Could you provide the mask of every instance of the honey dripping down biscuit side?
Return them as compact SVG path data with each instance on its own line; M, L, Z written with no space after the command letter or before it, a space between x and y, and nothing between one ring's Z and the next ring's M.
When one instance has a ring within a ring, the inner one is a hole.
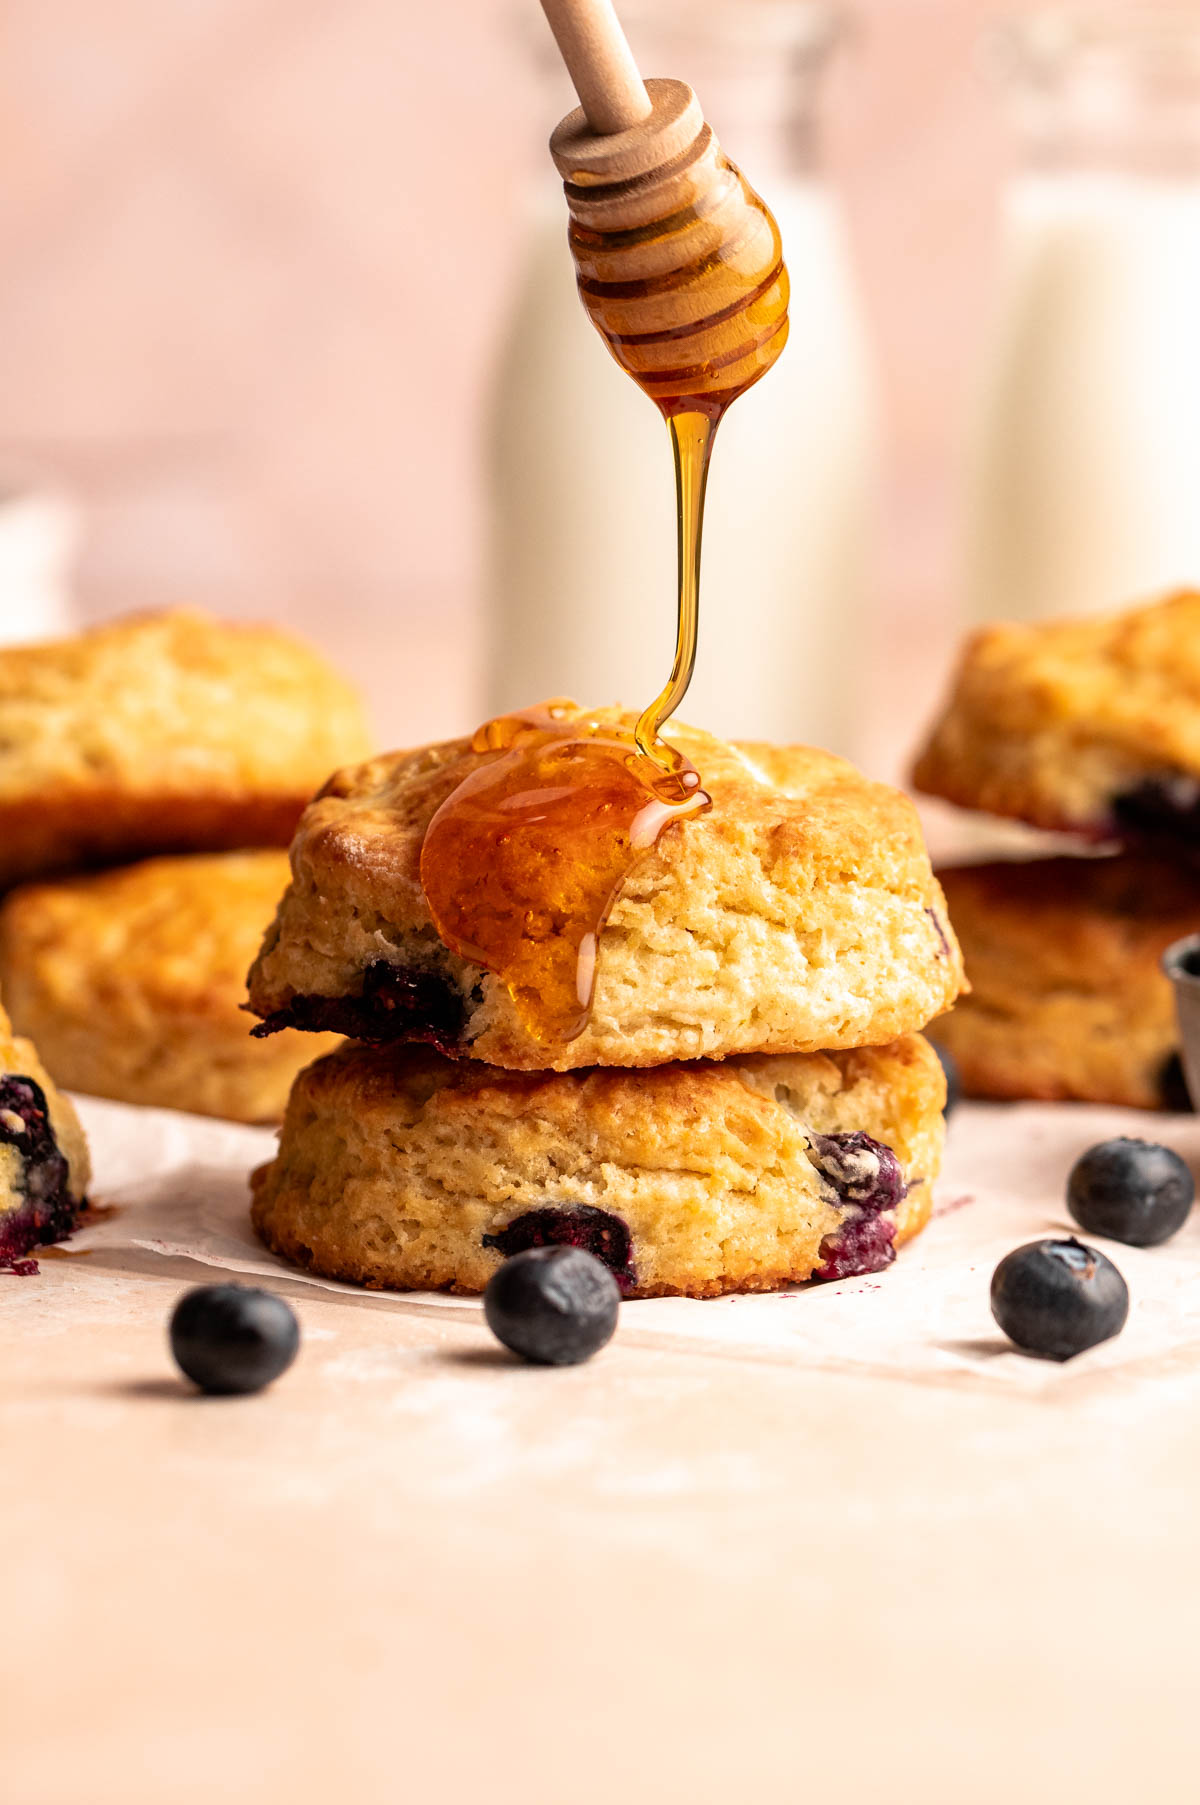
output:
M503 980L525 1029L541 1044L565 1043L583 1031L590 1014L598 937L631 868L670 828L680 831L712 806L698 771L660 732L685 697L696 658L704 497L714 437L725 410L773 365L787 341L788 280L778 229L769 210L720 148L691 89L679 81L639 82L624 95L624 116L645 112L622 129L596 130L582 106L561 122L550 140L570 214L569 238L582 303L613 357L665 415L676 482L678 559L677 644L669 680L632 727L583 716L569 703L550 702L489 721L473 736L471 767L428 824L421 853L421 881L435 927L447 948ZM559 37L555 13L579 11L581 0L542 0ZM582 96L577 49L568 62Z

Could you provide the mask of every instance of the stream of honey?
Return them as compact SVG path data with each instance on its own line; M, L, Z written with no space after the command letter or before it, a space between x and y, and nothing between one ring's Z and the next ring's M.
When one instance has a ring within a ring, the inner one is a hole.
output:
M558 702L486 722L471 741L477 762L433 816L422 846L420 876L435 927L446 947L503 979L525 1027L541 1044L568 1042L585 1028L591 1008L598 937L633 864L672 826L696 818L712 806L700 774L660 733L686 695L696 660L704 499L713 440L724 410L771 366L786 343L788 286L777 227L767 208L731 163L720 157L718 199L735 218L718 247L688 269L635 282L606 282L593 276L593 255L613 242L661 245L702 218L700 204L632 234L570 230L582 300L611 352L665 416L672 446L677 498L678 583L676 652L669 680L631 729L599 723ZM642 331L628 330L630 311L649 302L663 307L672 322Z

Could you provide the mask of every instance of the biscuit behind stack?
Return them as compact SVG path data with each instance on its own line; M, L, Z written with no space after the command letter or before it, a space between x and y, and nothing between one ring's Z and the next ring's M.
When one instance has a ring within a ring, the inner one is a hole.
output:
M378 1285L480 1290L504 1254L547 1241L576 1241L607 1259L628 1293L709 1295L880 1269L927 1217L941 1148L943 1078L934 1053L915 1032L959 994L962 964L909 802L830 755L802 748L737 747L679 726L669 738L701 771L712 811L668 830L632 867L599 937L592 1015L577 1039L546 1044L534 1037L501 979L449 951L438 938L419 882L423 834L437 807L483 759L464 739L340 771L305 813L291 851L293 879L251 974L250 998L267 1034L286 1028L335 1029L367 1042L312 1065L295 1083L276 1160L255 1177L254 1223L270 1246L319 1272ZM577 712L581 722L630 725L620 711Z
M1084 853L1103 843L1101 854L962 867L941 872L973 990L934 1031L956 1059L967 1094L980 1097L1069 1099L1150 1108L1187 1108L1173 1000L1159 961L1170 942L1200 927L1200 594L1183 592L1114 617L985 628L967 643L941 716L914 768L917 787L963 806L1078 835Z
M0 907L0 986L18 1031L37 1036L49 1071L59 1083L118 1099L253 1120L278 1119L291 1079L313 1049L293 1038L274 1053L250 1038L241 978L288 873L283 852L229 850L285 847L308 798L340 761L367 752L363 706L353 689L310 647L275 628L230 623L182 610L123 619L63 641L0 650L0 891L20 882ZM87 867L115 866L101 875L61 876Z

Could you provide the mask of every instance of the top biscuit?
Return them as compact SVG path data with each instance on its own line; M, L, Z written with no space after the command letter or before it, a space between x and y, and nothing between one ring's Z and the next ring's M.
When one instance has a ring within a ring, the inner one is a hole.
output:
M919 789L969 808L1018 819L1041 828L1079 833L1089 838L1200 844L1200 593L1184 591L1116 616L1028 625L998 624L976 633L967 643L942 714L915 766L914 780Z
M272 627L227 623L191 610L133 616L57 642L0 650L0 889L29 878L155 853L286 844L305 803L339 763L366 755L370 745L361 701L350 685L311 647Z
M502 981L444 947L436 934L420 883L419 856L425 829L442 800L483 760L466 739L386 756L338 773L305 813L291 850L292 881L250 976L250 1000L267 1027L331 1028L365 1040L416 1038L510 1069L568 1069L591 1065L639 1066L757 1052L802 1052L881 1044L920 1026L949 1006L963 987L961 962L911 803L889 787L866 780L844 760L812 749L729 744L682 726L671 726L669 740L696 765L713 802L710 813L671 827L633 864L599 938L592 1011L584 1031L570 1042L538 1043L524 1026ZM635 717L610 708L575 718L630 727Z

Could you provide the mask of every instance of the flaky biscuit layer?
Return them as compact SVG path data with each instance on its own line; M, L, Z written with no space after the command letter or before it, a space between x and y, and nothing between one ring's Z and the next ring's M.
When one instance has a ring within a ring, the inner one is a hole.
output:
M1144 1108L1185 1107L1178 1069L1179 1034L1171 988L1159 965L1167 945L1200 926L1200 875L1183 866L1129 855L1107 858L1064 858L948 868L940 873L973 990L931 1028L932 1036L955 1056L968 1095L1000 1099L1076 1100Z
M437 808L479 760L464 739L391 755L340 772L306 811L292 846L292 882L250 977L251 1007L278 1022L315 1020L361 1037L371 1030L355 1009L383 968L417 976L429 994L413 1024L417 1032L433 1018L442 1046L509 1069L568 1069L596 1065L638 1066L763 1051L790 1052L878 1044L921 1026L955 1000L963 971L913 807L900 792L866 779L844 760L813 749L729 744L683 726L671 726L668 737L695 763L714 802L709 814L669 829L633 866L599 939L592 1017L581 1036L566 1044L539 1044L524 1026L502 981L445 949L435 932L421 887L418 862L424 831ZM602 709L586 719L631 724L633 716Z
M938 721L913 770L917 788L965 807L1022 820L1042 828L1080 832L1097 839L1122 834L1121 801L1149 782L1193 791L1200 782L1200 593L1186 591L1112 617L989 626L968 639Z
M221 621L197 611L181 610L125 618L62 641L0 649L0 889L31 877L158 852L285 844L306 802L337 765L366 753L369 743L362 705L355 691L313 648L274 628Z
M942 1150L944 1083L936 1055L919 1036L908 1036L887 1047L829 1054L667 1065L644 1071L506 1072L471 1061L448 1061L429 1049L348 1047L302 1072L293 1089L276 1159L253 1176L253 1221L269 1247L313 1271L373 1286L480 1292L503 1255L489 1243L531 1212L582 1206L617 1219L631 1237L632 1295L680 1293L700 1297L732 1290L766 1290L810 1278L857 1215L814 1163L814 1136L866 1135L894 1152L908 1189L893 1216L897 1241L915 1234L928 1217Z
M137 1104L165 1107L253 1122L281 1119L291 1081L305 1063L338 1044L336 1037L283 1034L266 1041L251 1038L252 1018L244 1011L245 973L288 880L288 860L282 849L162 858L89 876L19 887L0 904L0 988L18 1030L34 1039L57 1082L71 1089Z

